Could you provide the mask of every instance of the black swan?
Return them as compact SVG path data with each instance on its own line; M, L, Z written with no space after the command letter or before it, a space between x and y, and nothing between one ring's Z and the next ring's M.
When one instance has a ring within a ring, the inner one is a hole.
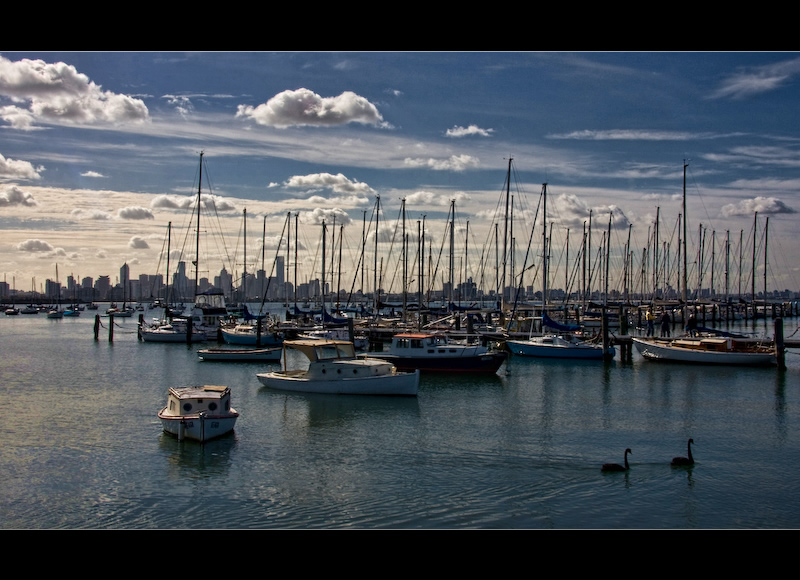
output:
M692 438L690 438L687 445L688 451L688 457L674 457L670 465L675 466L681 466L694 465L694 462L691 449L691 446L694 442Z
M625 451L624 462L624 467L621 465L613 463L605 464L602 466L601 471L606 472L620 472L629 470L629 465L627 455L633 452L628 447Z

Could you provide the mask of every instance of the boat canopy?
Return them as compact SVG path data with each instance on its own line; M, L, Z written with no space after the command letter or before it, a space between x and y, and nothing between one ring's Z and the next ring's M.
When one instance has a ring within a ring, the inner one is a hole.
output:
M311 361L356 358L354 344L348 341L330 340L313 340L306 340L284 341L284 347L298 350L304 354Z

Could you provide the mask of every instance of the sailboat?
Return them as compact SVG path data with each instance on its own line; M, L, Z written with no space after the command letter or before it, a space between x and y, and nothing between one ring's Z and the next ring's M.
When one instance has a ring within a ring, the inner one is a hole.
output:
M546 327L561 332L553 332L536 336L532 336L533 324L528 338L520 340L506 340L506 346L512 354L532 357L595 360L601 360L614 357L615 351L613 347L604 348L602 344L581 340L568 331L578 329L556 323L547 316L547 276L548 261L546 208L547 184L542 186L543 214L543 258L542 331Z
M193 328L191 319L175 316L170 310L168 305L170 300L169 291L165 297L165 318L148 325L141 323L137 332L141 341L148 342L173 343L202 342L208 338L205 333ZM169 276L169 256L171 241L171 221L167 228L167 280Z
M47 314L47 318L52 319L59 319L63 318L63 311L60 307L60 286L58 278L58 267L56 264L56 278L57 300L57 305L53 308L49 310Z
M744 337L718 336L684 336L674 338L634 337L633 342L639 352L646 360L655 361L727 365L765 365L777 363L774 350L758 341ZM683 163L683 262L682 299L684 311L684 320L688 320L687 283L686 212L686 169L689 164Z

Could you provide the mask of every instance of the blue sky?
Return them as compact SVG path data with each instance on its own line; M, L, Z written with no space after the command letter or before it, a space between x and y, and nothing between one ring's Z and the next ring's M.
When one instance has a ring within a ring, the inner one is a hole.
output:
M276 53L63 53L8 52L0 54L0 264L5 281L25 290L54 276L57 263L61 278L108 275L114 281L123 262L130 264L132 276L164 270L159 259L168 222L177 230L189 226L185 205L196 191L199 153L203 150L210 181L203 188L216 199L216 219L226 233L225 252L217 247L202 257L201 275L214 275L223 266L240 273L244 256L240 235L243 209L248 215L247 269L260 267L261 230L266 216L266 254L272 256L288 212L299 213L302 280L317 276L320 223L344 225L345 261L358 255L364 212L369 218L379 195L388 240L404 200L410 230L424 217L429 250L441 247L451 200L455 200L460 271L491 289L495 284L492 234L502 200L508 159L513 158L514 226L517 274L524 259L542 184L548 182L548 218L553 229L553 287L564 287L567 234L571 257L576 254L590 211L596 248L612 216L610 287L620 286L624 250L629 230L636 269L659 216L659 245L675 253L684 159L689 163L687 178L690 276L697 280L699 239L704 234L703 286L710 284L712 259L717 292L724 292L722 267L726 231L731 237L730 291L737 292L740 252L746 288L750 287L754 224L757 248L756 289L763 289L763 234L769 217L768 289L800 289L800 264L795 237L800 207L800 53L481 53L328 52ZM397 247L387 242L381 248L386 272L396 269ZM539 286L530 269L524 283ZM527 260L538 262L537 245ZM481 256L490 267L479 271ZM342 266L352 278L354 266Z

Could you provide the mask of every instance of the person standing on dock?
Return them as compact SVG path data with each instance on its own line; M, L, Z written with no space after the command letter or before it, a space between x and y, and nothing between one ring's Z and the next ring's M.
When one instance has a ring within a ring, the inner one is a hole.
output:
M669 315L667 311L665 310L661 318L661 337L671 337L670 326L671 320Z
M652 308L648 308L646 313L646 317L647 327L646 336L651 337L649 336L654 336L654 326L655 316L652 310Z
M694 311L689 317L687 324L687 330L689 335L693 337L697 335L698 331L697 330L697 321Z

